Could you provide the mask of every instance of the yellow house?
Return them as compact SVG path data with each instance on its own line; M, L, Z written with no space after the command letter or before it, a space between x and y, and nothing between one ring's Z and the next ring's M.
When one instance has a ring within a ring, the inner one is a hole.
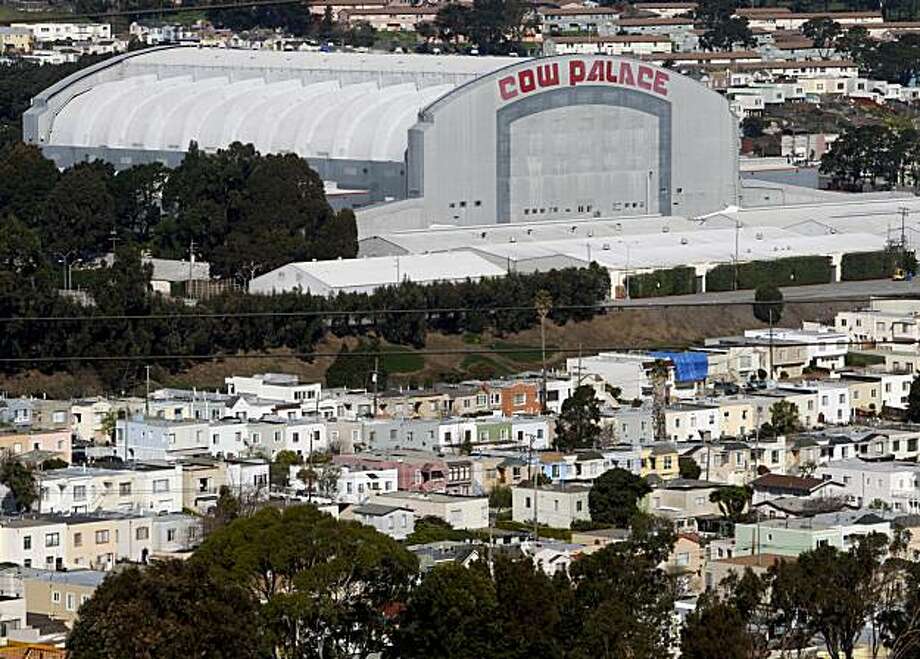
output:
M664 442L660 442L641 447L641 470L640 475L644 478L654 475L663 480L670 480L679 477L679 451L675 445Z
M723 437L742 437L754 431L757 426L754 410L754 404L750 399L736 398L719 400L720 426L720 432Z
M13 576L21 580L28 613L44 615L55 620L59 620L70 628L76 619L79 607L91 598L96 589L106 577L106 572L87 570L65 571L41 570L19 567L10 569L15 572Z
M14 52L23 53L31 52L32 48L32 35L31 31L25 28L17 27L0 27L0 54L10 51Z
M148 545L152 535L150 518L107 518L87 516L68 520L65 549L66 563L69 567L79 569L110 570L119 558L126 557L132 560L141 560L143 550L134 548Z

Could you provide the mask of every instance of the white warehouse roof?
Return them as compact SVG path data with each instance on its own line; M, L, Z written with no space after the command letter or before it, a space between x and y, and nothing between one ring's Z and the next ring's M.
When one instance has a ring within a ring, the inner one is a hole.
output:
M294 153L306 157L403 162L409 128L416 122L419 110L463 83L513 62L510 58L305 52L271 52L200 48L180 46L130 53L90 68L76 80L67 79L42 94L60 104L50 121L47 145L71 147L101 147L147 151L185 151L193 139L204 150L223 148L235 141L254 144L261 153Z
M298 291L317 295L330 296L340 292L372 292L376 289L406 281L425 284L441 281L463 281L467 279L477 280L484 277L497 277L506 275L506 270L471 252L458 252L447 258L442 255L417 255L292 263L255 278L249 284L250 293L267 294Z

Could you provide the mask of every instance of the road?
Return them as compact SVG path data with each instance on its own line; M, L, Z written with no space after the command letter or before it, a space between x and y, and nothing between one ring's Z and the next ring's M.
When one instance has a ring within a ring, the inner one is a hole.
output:
M866 300L871 297L915 297L920 299L920 278L916 278L911 281L873 280L790 287L780 288L786 302L825 302ZM609 303L609 307L639 308L653 306L695 306L737 304L748 304L754 301L754 290L704 293L689 295L645 298L629 300L615 300Z

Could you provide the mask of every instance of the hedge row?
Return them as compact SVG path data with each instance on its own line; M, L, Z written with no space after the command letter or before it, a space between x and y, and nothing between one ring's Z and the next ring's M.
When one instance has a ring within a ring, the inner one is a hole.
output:
M896 268L901 267L911 272L916 272L917 262L914 252L903 253L895 248L871 252L850 253L843 255L841 263L841 280L848 281L878 279L890 277Z
M767 261L756 261L737 264L737 289L755 289L763 285L790 286L829 283L833 280L833 268L830 257L822 256L804 256L800 257L790 257ZM726 291L734 289L736 265L732 264L724 264L715 267L706 275L706 291Z
M696 293L696 273L694 268L688 267L676 267L671 269L657 270L649 273L639 274L630 277L628 282L629 294L631 298L636 298L689 294Z

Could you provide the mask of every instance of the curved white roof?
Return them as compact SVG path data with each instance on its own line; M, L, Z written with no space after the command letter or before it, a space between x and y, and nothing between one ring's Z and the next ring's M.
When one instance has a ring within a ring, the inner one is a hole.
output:
M414 55L262 52L178 47L152 50L123 57L76 82L70 95L65 91L50 126L47 145L184 152L194 139L203 150L223 148L235 141L253 144L261 153L294 153L306 157L377 161L403 161L410 127L417 121L418 111L462 84L509 64L511 59Z
M99 84L67 103L54 121L50 143L58 145L156 150L185 150L193 139L204 150L223 148L235 141L250 142L262 153L295 153L304 157L325 157L383 161L402 161L407 144L407 132L423 106L454 88L452 84L420 88L410 82L380 87L375 81L342 86L336 81L303 84L295 79L266 83L261 77L234 81L222 77L193 81L188 75L157 80L152 76L144 75Z

